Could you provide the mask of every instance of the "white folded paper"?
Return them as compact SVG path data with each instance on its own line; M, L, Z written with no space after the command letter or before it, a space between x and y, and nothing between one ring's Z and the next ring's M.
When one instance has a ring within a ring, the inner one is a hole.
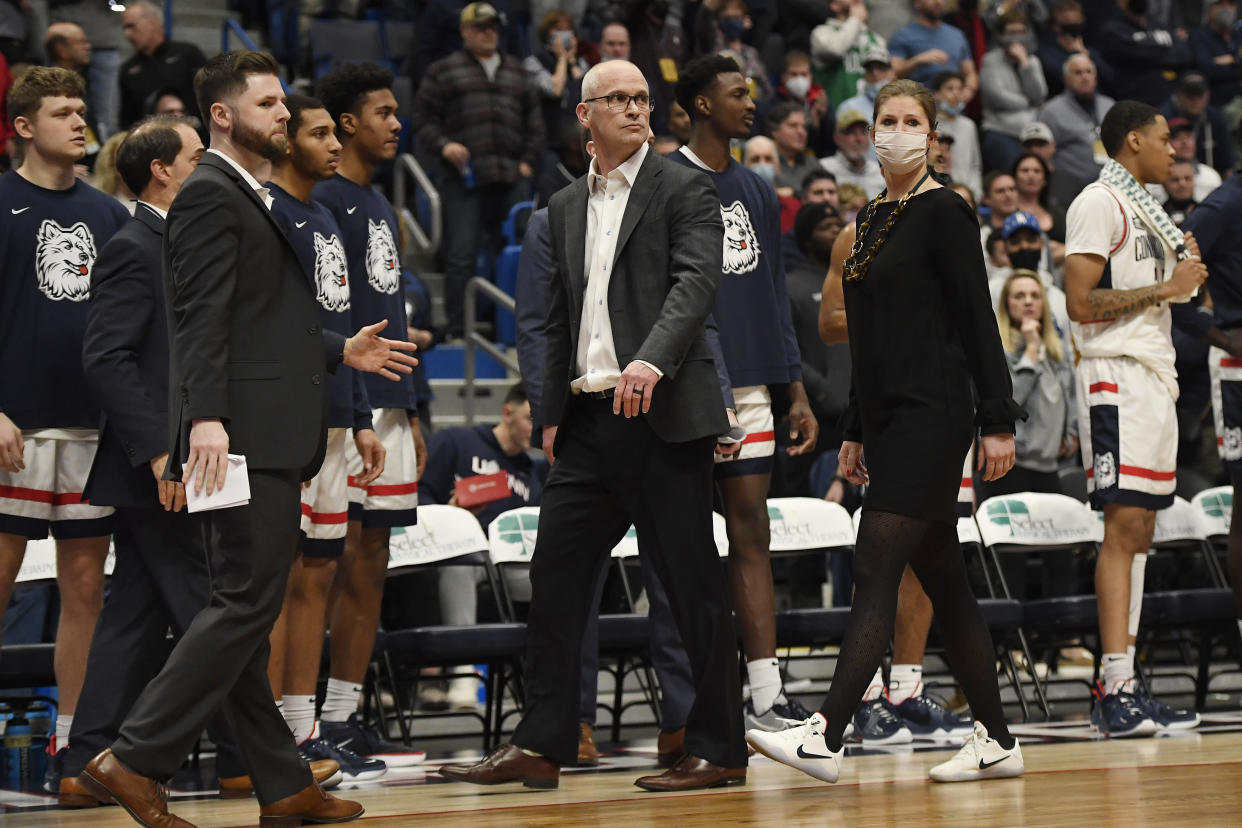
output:
M189 479L185 480L187 510L191 513L209 510L230 508L247 504L250 498L250 489L245 456L229 454L227 471L224 486L213 491L209 496L206 492L206 485L199 494L194 491L193 481Z

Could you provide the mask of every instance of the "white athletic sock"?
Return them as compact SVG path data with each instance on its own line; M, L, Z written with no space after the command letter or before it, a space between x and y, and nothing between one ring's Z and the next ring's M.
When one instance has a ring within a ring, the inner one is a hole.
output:
M295 744L300 744L309 738L314 729L315 721L315 705L316 697L312 695L286 695L282 698L283 706L283 716L295 739Z
M755 713L760 714L767 712L777 700L783 687L779 671L779 661L775 658L767 658L748 661L746 665L748 674L752 702Z
M1132 564L1130 576L1130 600L1128 633L1130 637L1136 637L1139 629L1143 598L1145 579L1145 569L1148 555L1144 552L1135 554Z
M334 678L329 678L320 717L323 721L336 723L345 722L349 716L357 711L362 691L362 685Z
M58 751L69 746L69 738L73 717L72 715L61 714L57 716L55 728L56 747Z
M1102 657L1102 679L1106 694L1112 694L1131 691L1134 677L1133 657L1125 653L1105 653Z
M863 696L863 702L872 702L878 699L882 695L885 688L882 669L878 667L868 687Z
M888 688L888 699L892 704L897 705L909 698L922 695L923 686L921 681L922 671L922 664L893 664L890 671L890 678Z

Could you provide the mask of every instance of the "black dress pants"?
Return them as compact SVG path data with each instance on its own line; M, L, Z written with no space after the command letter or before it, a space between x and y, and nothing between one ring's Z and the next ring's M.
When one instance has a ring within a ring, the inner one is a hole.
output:
M291 733L275 705L266 672L270 653L268 637L281 609L290 568L296 554L300 516L299 476L296 471L250 471L251 501L245 506L201 513L211 581L209 605L196 616L157 677L146 688L128 716L113 747L116 757L130 770L161 781L170 777L180 766L214 711L223 707L262 805L293 795L313 783L309 768L298 754Z
M116 564L109 583L109 592L93 635L81 697L74 719L62 770L64 777L78 776L92 758L115 741L123 721L147 684L157 675L172 648L166 635L171 628L176 639L184 635L197 613L208 604L209 577L199 515L166 511L158 507L118 507L115 534ZM242 776L247 772L236 753L235 742L223 716L217 716L207 728L218 749L216 769L220 777Z
M514 734L513 743L564 764L574 764L577 753L581 643L601 569L608 564L611 551L632 523L643 541L639 554L647 555L667 593L693 673L696 695L686 721L685 751L722 767L744 767L748 758L743 736L737 646L725 576L712 536L712 437L684 443L667 443L658 438L643 417L628 419L612 413L612 401L574 398L561 428L558 452L542 496L539 534L531 565L532 601L528 622L526 711Z

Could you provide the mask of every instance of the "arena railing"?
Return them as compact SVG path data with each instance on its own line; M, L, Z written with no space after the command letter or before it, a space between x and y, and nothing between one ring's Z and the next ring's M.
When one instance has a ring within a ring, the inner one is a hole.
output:
M476 312L479 292L485 294L501 307L515 314L515 299L487 280L477 276L470 279L466 286L464 300L464 388L463 411L466 424L471 427L474 423L474 412L476 369L476 349L480 349L513 372L519 372L518 364L513 356L475 330Z
M402 224L416 248L414 255L422 265L433 261L442 239L443 220L440 194L432 181L412 153L400 153L396 159L393 180L393 204ZM420 222L416 201L421 192L427 203L427 221L425 225Z

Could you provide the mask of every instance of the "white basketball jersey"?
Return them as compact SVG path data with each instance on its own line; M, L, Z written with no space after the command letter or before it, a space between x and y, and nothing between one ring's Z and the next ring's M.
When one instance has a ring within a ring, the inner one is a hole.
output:
M1067 213L1066 255L1091 254L1106 258L1105 272L1097 288L1129 290L1160 283L1171 276L1177 258L1159 236L1144 223L1122 195L1105 183L1097 181L1086 187L1073 201ZM1174 351L1171 338L1171 312L1167 301L1121 318L1071 323L1076 346L1084 358L1132 357L1153 370L1176 397L1177 391Z

